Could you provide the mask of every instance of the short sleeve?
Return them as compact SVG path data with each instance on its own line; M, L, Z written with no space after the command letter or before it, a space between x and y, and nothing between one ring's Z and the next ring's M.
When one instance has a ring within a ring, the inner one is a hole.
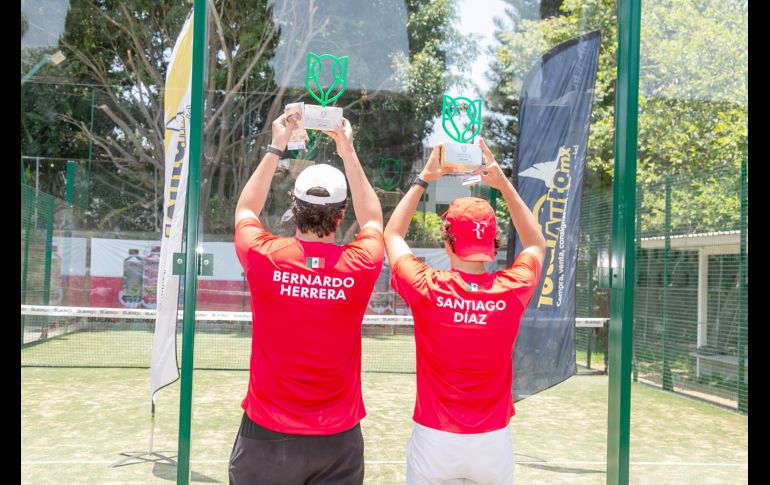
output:
M247 254L251 250L259 252L269 243L278 238L263 228L259 220L253 217L244 217L237 222L235 229L235 248L238 259L245 271L249 271Z
M498 282L509 287L519 289L517 295L522 303L523 307L527 307L539 283L541 274L541 266L538 260L531 254L527 252L521 252L517 257L511 267L498 273Z
M373 269L381 266L384 256L384 239L381 231L370 227L360 230L357 234L355 240L345 246L343 255L349 267L355 269Z
M418 259L415 255L410 253L401 255L391 267L391 287L410 305L429 294L429 289L428 280L433 269Z

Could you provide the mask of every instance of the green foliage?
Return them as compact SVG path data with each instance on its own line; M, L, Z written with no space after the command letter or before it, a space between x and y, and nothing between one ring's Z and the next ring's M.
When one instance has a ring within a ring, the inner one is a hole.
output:
M495 201L495 205L494 209L496 217L498 230L502 236L502 240L506 242L509 227L511 223L510 212L504 199L498 191Z
M211 202L212 208L204 211L201 230L231 232L234 206L241 189L262 157L260 148L270 142L270 124L286 103L301 100L311 102L301 83L292 84L293 77L303 78L307 51L351 55L350 78L367 88L347 89L336 102L354 125L357 154L370 172L379 156L404 160L404 174L408 174L413 162L422 158L422 140L440 111L440 95L447 86L461 81L462 76L449 73L462 71L475 51L465 49L468 41L456 28L455 0L409 0L402 12L393 12L392 2L371 2L363 6L352 0L336 0L310 10L311 3L262 0L239 1L219 0L209 7L208 64L206 68L203 152L200 195L202 207ZM54 71L63 83L42 83L38 75L35 94L23 92L23 154L31 155L70 156L84 160L91 146L94 160L110 160L98 165L102 182L117 178L92 206L93 219L103 225L139 230L148 230L146 209L157 213L162 205L163 177L155 177L155 170L164 173L164 139L163 92L170 55L191 5L183 2L132 0L124 2L72 0L67 13L66 26L59 44L68 59L54 70L43 66L41 76ZM372 29L372 21L390 15L403 15L406 28L404 45L409 51L386 56L392 37L403 33ZM274 186L267 203L271 218L280 216L289 205L285 187L291 181ZM341 165L328 138L323 135L315 160ZM96 90L94 129L90 130L90 89ZM383 69L394 74L388 79L380 79ZM29 67L40 58L29 55ZM140 197L123 193L141 191ZM278 58L279 43L285 53ZM126 196L134 201L126 207Z
M435 212L425 211L415 211L412 217L409 229L406 235L406 240L413 241L415 246L419 245L430 247L436 245L443 245L442 241L440 228L443 221Z
M499 44L494 47L490 77L491 85L488 103L491 111L505 115L502 121L493 117L485 125L489 130L487 135L498 146L500 163L510 171L517 143L519 106L519 92L523 79L539 58L552 47L579 34L596 29L601 31L601 41L588 147L586 159L588 171L593 171L599 184L609 185L611 175L599 169L605 160L613 161L614 121L614 87L616 59L616 19L615 2L607 0L576 1L566 0L561 7L562 15L554 15L541 20L529 9L516 7L521 1L513 1L514 7L509 13L509 18L500 24L494 35Z
M665 176L675 177L678 184L673 196L674 218L683 231L727 230L737 226L739 201L736 188L741 160L747 157L747 30L748 8L744 0L668 0L660 2L642 2L642 14L637 179L642 189L643 231L661 231L663 192L657 189ZM511 161L516 148L518 128L518 95L523 79L540 55L564 40L594 29L600 29L602 35L586 162L585 189L589 191L611 187L614 164L614 117L617 35L616 2L609 0L565 0L561 6L561 14L541 19L525 0L510 0L508 24L500 22L490 78L493 83L489 105L491 110L507 114L504 118L486 124L503 160Z

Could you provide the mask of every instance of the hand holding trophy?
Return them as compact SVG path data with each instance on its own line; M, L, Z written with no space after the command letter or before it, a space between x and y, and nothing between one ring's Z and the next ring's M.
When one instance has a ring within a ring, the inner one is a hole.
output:
M472 100L465 97L453 98L445 94L442 99L442 126L447 135L458 143L447 142L443 150L440 161L443 168L453 172L470 174L482 165L482 152L480 146L467 143L473 139L481 130L481 117L482 103L481 99ZM465 102L465 111L467 115L468 122L462 131L455 120L461 110L458 101ZM475 174L463 180L463 185L470 185L481 182L479 175Z
M341 125L334 128L334 130L323 130L323 133L331 137L335 142L338 155L343 158L354 153L355 151L353 143L353 134L352 127L348 120L342 117Z
M495 189L502 191L506 185L510 183L507 177L493 156L483 139L479 139L479 145L482 151L485 164L472 172L473 175L477 175L480 177L480 181L485 183Z
M310 105L303 102L286 104L286 111L299 113L302 119L303 129L330 131L342 126L343 112L342 108L326 106L340 97L345 90L348 64L348 56L338 57L328 54L318 55L312 52L308 52L306 71L305 86L308 92L321 105ZM323 67L323 59L332 59L331 71L332 81L328 88L324 89L319 80Z
M444 175L453 172L449 169L441 166L441 161L444 152L445 146L443 143L439 143L434 147L428 160L425 166L420 173L419 177L426 182L430 182L439 178Z

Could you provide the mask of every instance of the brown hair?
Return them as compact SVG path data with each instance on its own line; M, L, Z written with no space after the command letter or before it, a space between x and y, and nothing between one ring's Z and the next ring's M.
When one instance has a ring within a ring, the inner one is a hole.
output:
M319 237L324 237L335 232L339 221L344 215L348 203L347 199L339 203L321 204L313 204L297 199L292 193L291 200L291 208L297 228L302 232L315 234ZM321 187L315 187L308 190L306 194L321 197L329 197L329 192Z

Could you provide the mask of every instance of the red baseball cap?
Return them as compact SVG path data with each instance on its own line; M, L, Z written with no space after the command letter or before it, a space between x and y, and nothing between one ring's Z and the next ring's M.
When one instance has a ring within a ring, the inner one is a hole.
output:
M463 197L453 201L446 212L440 216L450 222L449 230L455 239L454 250L459 258L466 261L494 261L495 253L496 217L491 205L485 200L474 197Z

